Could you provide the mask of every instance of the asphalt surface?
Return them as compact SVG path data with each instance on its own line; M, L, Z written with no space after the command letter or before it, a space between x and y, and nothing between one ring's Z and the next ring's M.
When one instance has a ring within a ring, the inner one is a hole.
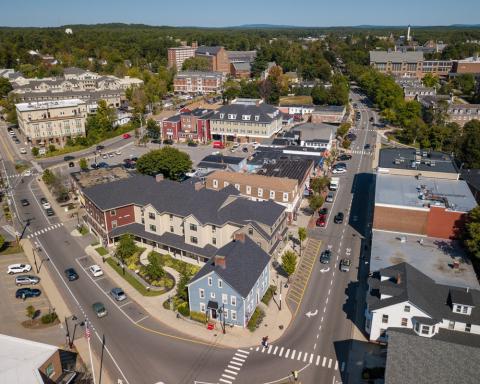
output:
M14 176L14 161L18 158L4 128L0 129L0 141L3 160L0 170L8 176L14 191L14 203L19 213L16 224L20 230L25 226L25 220L30 219L23 236L28 236L42 249L41 253L46 261L43 266L51 272L58 288L77 317L86 317L94 329L92 348L100 357L103 337L106 345L103 367L115 378L127 383L223 383L272 383L287 381L292 370L298 370L301 383L329 383L354 381L349 380L349 359L354 321L361 328L361 295L362 284L357 281L365 278L365 264L360 262L360 255L368 240L363 240L370 232L371 207L367 204L372 198L371 154L363 151L365 143L373 144L374 140L369 119L372 115L371 111L361 107L362 119L356 132L357 138L352 147L354 157L348 162L348 173L340 176L340 186L333 204L327 204L330 209L327 228L313 230L312 236L322 241L322 250L330 247L333 252L332 262L327 266L320 264L317 257L297 315L283 337L266 349L255 346L239 350L225 349L199 343L181 333L181 323L165 325L145 315L141 308L134 305L120 308L106 293L110 288L108 278L93 278L83 268L89 264L82 247L71 237L69 223L61 226L56 217L47 217L38 202L41 194L33 176L21 178ZM91 306L94 301L103 301L109 313L107 317L99 319L94 316ZM74 266L81 277L76 282L67 283L62 270ZM352 261L350 272L339 272L339 260L348 256ZM346 218L344 224L333 224L333 215L342 210ZM24 208L18 203L22 197L30 200L30 206Z

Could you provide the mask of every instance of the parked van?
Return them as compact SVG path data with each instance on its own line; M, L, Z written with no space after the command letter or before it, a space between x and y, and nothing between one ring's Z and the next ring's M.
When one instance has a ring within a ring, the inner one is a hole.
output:
M226 148L225 147L223 143L224 142L218 141L214 141L213 144L213 148L222 149Z

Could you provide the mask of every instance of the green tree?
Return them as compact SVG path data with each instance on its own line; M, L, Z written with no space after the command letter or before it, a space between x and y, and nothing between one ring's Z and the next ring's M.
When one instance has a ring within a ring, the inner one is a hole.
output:
M328 100L328 93L324 86L322 85L317 85L312 88L311 93L312 100L315 105L317 105L326 104Z
M210 62L207 58L203 57L192 57L187 59L183 62L182 69L183 70L204 71L206 71L210 70Z
M6 242L5 243L5 239L4 236L0 234L0 250L3 250L4 247Z
M189 171L192 167L192 162L188 154L170 146L168 146L157 150L153 150L140 157L137 162L137 171L143 174L154 176L162 173L165 178L173 180L178 180L179 177Z
M469 252L477 258L480 259L480 206L477 206L468 213L467 218L465 225L464 241L465 245Z
M42 179L47 186L51 186L55 184L57 180L57 178L55 174L49 169L47 169L43 172Z
M321 193L329 184L330 180L327 176L323 176L321 177L317 177L313 178L310 182L310 186L315 193Z
M475 88L475 77L471 74L462 74L454 78L454 84L456 88L460 90L463 94L469 96L474 92Z
M328 92L327 103L330 105L346 105L349 100L349 85L347 80L344 76L339 74L335 74L332 80L332 84Z
M188 299L188 289L187 285L190 280L191 276L188 272L188 271L185 265L183 265L180 271L179 282L178 280L177 289L177 296L181 299L185 301L189 300Z
M34 157L38 156L39 154L39 148L37 147L32 147L32 148L31 152Z
M344 138L345 136L349 131L351 127L351 124L349 123L342 123L337 130L336 134L338 138L339 137Z
M459 143L457 151L457 157L460 161L464 163L464 168L471 168L473 169L480 168L480 120L471 120L464 125L463 130L463 134L459 140Z
M147 121L146 128L147 136L153 139L158 139L160 136L160 127L157 122L153 119L148 119Z
M26 316L31 320L33 320L36 314L36 310L34 306L32 305L30 305L26 307Z
M317 193L316 193L312 195L311 195L308 200L309 202L309 208L314 212L321 208L324 203L324 199L323 196Z
M79 165L80 169L84 171L87 170L88 170L88 164L86 159L85 158L81 158L79 161Z
M13 89L8 79L4 78L5 77L0 77L0 98L6 97L11 90Z
M428 73L422 78L423 85L427 87L437 87L439 83L439 80L437 76L433 76L432 74Z
M297 254L292 251L286 251L282 256L282 267L285 272L289 278L295 271L297 262Z
M115 119L115 110L107 105L106 100L99 100L97 110L95 114L91 115L87 118L86 127L87 136L94 137L100 137L109 131L113 130L113 123Z
M164 277L165 277L166 273L161 263L160 256L159 254L152 252L148 255L148 259L149 263L145 268L149 276L154 280L159 280Z
M351 141L347 139L344 139L342 142L342 148L347 149L349 149L351 145Z
M299 227L298 230L298 236L300 243L300 257L302 253L302 249L304 240L306 240L307 236L307 232L306 228L302 227Z
M133 236L129 234L125 234L121 236L116 248L115 253L115 257L119 258L124 264L126 260L126 259L133 255L137 250L137 246L135 244Z

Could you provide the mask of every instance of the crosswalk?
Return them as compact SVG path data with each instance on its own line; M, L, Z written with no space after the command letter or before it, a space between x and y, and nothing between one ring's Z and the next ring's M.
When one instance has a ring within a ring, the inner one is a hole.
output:
M231 384L235 381L238 375L250 352L242 349L237 349L234 355L231 359L221 376L219 380L220 383Z
M52 230L62 227L65 224L61 223L56 223L58 224L54 224L42 229L35 231L35 232L28 235L27 238L29 238L29 239L40 235Z
M371 151L359 150L351 150L350 153L353 154L363 155L370 156L372 155L372 152Z
M337 360L329 357L307 352L299 351L289 348L281 347L277 345L270 344L267 349L262 346L252 347L251 346L250 350L261 353L274 355L283 358L302 362L312 364L337 371L339 370L343 372L345 368L345 362L340 362Z

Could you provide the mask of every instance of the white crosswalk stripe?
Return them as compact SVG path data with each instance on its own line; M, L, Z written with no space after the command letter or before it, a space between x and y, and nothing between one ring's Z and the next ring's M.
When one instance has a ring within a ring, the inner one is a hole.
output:
M231 384L232 384L232 381L227 380L220 378L219 381L224 383Z
M281 349L279 353L279 355L281 358L284 350L284 347L281 347Z
M335 364L334 370L338 370L338 361L336 361Z
M232 384L235 380L248 356L250 353L250 351L243 350L238 348L232 357L230 361L221 376L219 382L228 384ZM256 352L260 349L257 347ZM253 348L250 349L253 350ZM263 353L263 348L262 351Z
M63 226L65 224L61 223L56 223L58 224L54 224L36 231L28 235L27 238L32 238L48 232L52 230L57 229Z

